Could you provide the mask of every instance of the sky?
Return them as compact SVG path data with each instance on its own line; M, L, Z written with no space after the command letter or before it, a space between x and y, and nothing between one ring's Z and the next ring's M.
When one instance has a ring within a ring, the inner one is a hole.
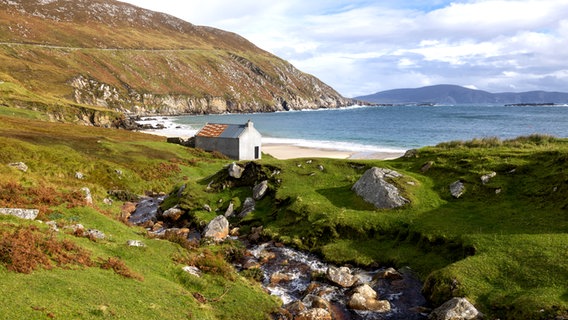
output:
M454 1L432 0L184 0L122 0L141 7L170 14L194 24L209 26L237 33L261 48L290 62L299 69L317 77L348 98L396 88L412 88L440 84L452 84L493 92L516 92L538 90L568 92L568 0L472 0Z

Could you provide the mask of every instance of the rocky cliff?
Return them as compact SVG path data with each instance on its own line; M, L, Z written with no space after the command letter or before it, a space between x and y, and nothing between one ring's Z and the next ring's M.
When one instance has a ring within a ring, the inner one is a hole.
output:
M311 75L301 72L289 63L259 48L236 34L208 27L197 26L168 15L147 10L113 0L0 0L0 80L14 82L35 94L57 98L75 103L128 113L143 114L215 113L234 112L263 112L299 109L333 108L354 104L352 100L343 97L330 87Z

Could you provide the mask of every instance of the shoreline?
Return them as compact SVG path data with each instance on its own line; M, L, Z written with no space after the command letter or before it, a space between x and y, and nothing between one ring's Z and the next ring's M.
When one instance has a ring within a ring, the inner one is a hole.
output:
M350 151L311 147L300 146L290 143L262 143L261 152L262 152L280 160L296 159L303 158L321 158L344 159L360 159L389 160L398 158L404 155L404 152L374 151L367 151L363 152L359 151ZM149 130L140 130L139 132L165 137L170 137L167 130L159 129L151 129ZM186 136L180 138L185 139L190 138Z

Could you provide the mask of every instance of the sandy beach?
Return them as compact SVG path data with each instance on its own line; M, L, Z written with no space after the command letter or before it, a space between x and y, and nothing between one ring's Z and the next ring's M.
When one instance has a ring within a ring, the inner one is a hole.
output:
M346 159L378 159L383 160L394 159L402 156L405 152L365 152L349 151L307 147L284 143L263 143L262 148L262 152L270 155L275 158L280 160L300 158L323 158ZM167 129L160 129L156 130L141 130L145 133L167 137L178 136L176 130L172 131ZM181 138L187 139L189 137L186 136Z
M288 159L313 157L314 158L324 158L347 159L395 159L405 154L401 152L353 152L337 150L312 148L302 147L289 144L263 144L262 151L263 152L281 160Z

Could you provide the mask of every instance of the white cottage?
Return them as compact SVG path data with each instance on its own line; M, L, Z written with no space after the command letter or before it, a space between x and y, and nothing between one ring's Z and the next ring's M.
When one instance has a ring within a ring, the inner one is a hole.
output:
M249 120L246 124L224 124L208 123L195 135L195 147L208 151L217 151L233 159L240 160L255 160L261 158L261 135L254 127L252 121Z

